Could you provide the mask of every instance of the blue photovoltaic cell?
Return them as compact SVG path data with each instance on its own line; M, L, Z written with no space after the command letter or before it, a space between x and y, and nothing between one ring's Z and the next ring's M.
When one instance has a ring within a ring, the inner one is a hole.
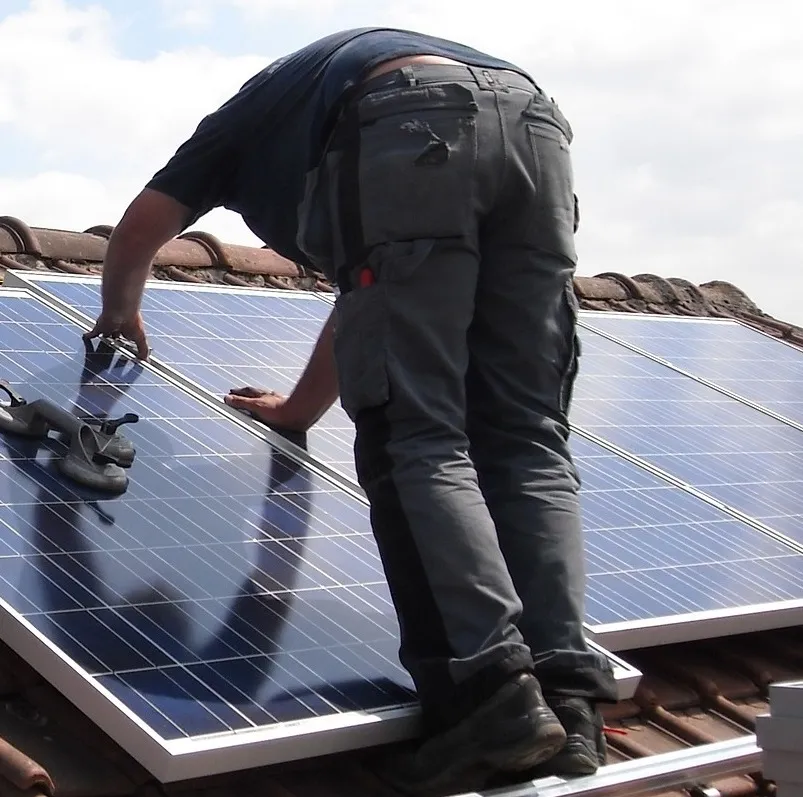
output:
M280 722L414 704L410 679L398 663L396 622L364 504L160 378L152 370L119 355L85 357L79 329L34 299L0 297L0 373L29 401L43 396L76 413L103 416L139 413L140 423L122 428L138 449L127 493L117 497L90 493L59 476L49 458L63 449L53 434L47 446L0 432L0 598L163 737L171 739L272 725Z
M583 321L587 326L608 334L666 361L700 378L705 379L791 420L803 425L803 351L771 338L736 322L689 319L650 318L641 316L625 317L609 314L584 315Z
M572 418L575 427L585 429L734 508L803 543L803 432L790 426L606 338L594 332L582 330L582 363L573 401Z
M582 481L581 502L584 526L587 579L586 620L591 628L636 620L676 616L694 612L719 611L781 601L798 600L803 593L803 558L790 547L729 516L717 508L582 437L575 437L574 449Z
M331 305L312 295L276 291L272 293L240 290L178 290L149 283L143 302L143 313L153 356L220 397L234 387L249 385L273 389L286 394L291 391L304 368L321 328L332 309ZM308 452L356 483L353 448L355 428L337 401L307 435ZM100 310L99 280L83 283L49 281L42 283L48 292L93 319Z

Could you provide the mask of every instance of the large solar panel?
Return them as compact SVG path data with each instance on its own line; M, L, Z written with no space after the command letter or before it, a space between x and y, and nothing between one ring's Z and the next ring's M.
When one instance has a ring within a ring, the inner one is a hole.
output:
M803 425L803 351L733 320L651 316L597 312L583 315L582 323L587 327L605 334L658 358L699 378L715 384L793 422Z
M797 557L789 548L719 510L677 485L672 485L639 466L575 435L573 447L585 479L582 501L585 518L587 567L589 573L587 625L597 639L607 646L649 644L728 630L737 615L751 615L741 620L742 626L787 622L780 614L796 613L798 607L788 604L797 600ZM301 329L305 322L294 302L305 308L316 299L305 295L206 288L165 286L149 284L149 292L157 296L147 304L174 326L155 334L164 336L164 345L171 345L170 336L193 337L186 330L202 317L199 310L207 310L205 324L215 326L207 348L213 351L215 335L225 335L229 317L237 317L237 303L248 300L252 318L271 315L272 322L296 318ZM76 303L79 309L93 317L97 311L97 279L86 285L76 277L24 276L25 281L44 285L62 300ZM621 357L632 354L624 347L611 344L610 352L603 347L608 342L593 333L586 334L602 340L602 347L586 349L584 368L578 388L579 400L595 432L598 425L585 400L583 386L598 371L620 373ZM324 312L310 310L306 324L316 332L331 306L319 300ZM618 405L596 402L605 423L617 424ZM772 572L777 588L761 587L762 576ZM730 592L713 586L717 580L727 578L732 585ZM266 370L276 366L271 352L264 353ZM268 331L281 337L287 324ZM209 369L224 369L219 357ZM676 375L681 381L697 387L693 380ZM157 338L157 356L163 349ZM306 355L297 355L302 366ZM215 377L207 372L207 382Z
M51 459L61 456L65 445L53 436L46 445L2 431L0 442L0 635L156 775L164 781L368 744L410 732L414 702L410 679L396 659L397 628L363 499L345 491L307 465L267 445L264 440L123 353L85 355L78 327L30 296L0 293L0 374L27 400L46 398L74 414L101 417L138 413L140 421L124 430L138 449L127 492L115 497L86 490L60 476Z
M588 329L583 333L583 362L574 397L573 420L575 426L606 441L750 518L756 519L778 533L803 545L803 432L713 388L631 350Z
M177 285L150 281L143 302L143 313L154 358L221 399L233 387L251 385L274 389L286 394L291 391L305 366L318 334L333 307L310 292L216 286ZM353 424L337 401L307 435L308 452L350 481L356 483L353 452L354 436ZM94 320L100 309L99 279L79 280L55 277L45 283L48 293ZM31 286L26 276L15 282Z

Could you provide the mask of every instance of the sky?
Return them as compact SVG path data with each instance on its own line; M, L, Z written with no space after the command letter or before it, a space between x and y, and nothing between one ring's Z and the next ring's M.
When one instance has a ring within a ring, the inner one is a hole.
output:
M559 104L574 128L573 157L583 220L578 234L579 274L592 275L609 271L682 277L697 283L726 279L743 289L765 312L803 326L803 30L796 0L583 0L543 3L519 0L490 3L473 0L365 0L0 0L0 215L15 215L32 225L78 230L118 221L127 204L204 116L233 94L244 81L273 60L335 30L371 25L403 27L457 40L524 66ZM261 245L234 213L217 209L195 224L229 242Z

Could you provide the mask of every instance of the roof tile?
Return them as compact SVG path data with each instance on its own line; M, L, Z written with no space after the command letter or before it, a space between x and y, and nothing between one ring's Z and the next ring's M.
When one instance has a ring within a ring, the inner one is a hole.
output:
M201 241L187 238L176 238L163 246L157 253L154 259L154 264L158 266L172 266L193 269L216 267L220 267L220 262L216 252Z
M651 671L642 678L640 688L636 695L633 699L642 711L649 711L652 706L663 706L672 710L680 710L699 705L699 696L694 690L683 684L665 679L659 673Z
M581 307L585 309L738 318L772 335L803 346L803 329L767 316L740 290L728 282L714 281L699 286L684 279L646 274L631 277L615 272L606 272L593 277L576 276L575 285ZM154 277L191 282L219 283L244 286L319 290L331 292L332 288L321 277L282 257L270 249L225 243L205 231L190 230L163 246L154 259ZM100 273L108 238L114 229L108 225L95 225L82 232L33 227L13 216L2 216L0 220L0 266L4 268L42 269L79 274Z
M224 264L233 271L248 274L270 275L280 277L300 277L304 275L303 269L299 266L267 248L260 249L232 244L227 244L222 247L224 256Z
M626 731L626 735L609 736L609 743L635 758L639 758L684 749L689 746L685 742L659 726L650 722L631 721L622 723L621 728Z
M695 738L703 741L708 740L714 742L740 738L745 735L745 728L739 723L732 722L726 718L716 713L705 711L701 708L696 708L677 717L688 727Z

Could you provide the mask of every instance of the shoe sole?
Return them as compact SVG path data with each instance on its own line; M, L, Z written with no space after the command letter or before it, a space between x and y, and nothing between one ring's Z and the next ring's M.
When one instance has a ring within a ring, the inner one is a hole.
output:
M560 724L545 723L534 738L523 739L519 746L495 753L487 753L482 757L483 763L500 770L507 771L516 771L525 770L539 765L553 758L563 748L566 741L566 736L565 732Z

